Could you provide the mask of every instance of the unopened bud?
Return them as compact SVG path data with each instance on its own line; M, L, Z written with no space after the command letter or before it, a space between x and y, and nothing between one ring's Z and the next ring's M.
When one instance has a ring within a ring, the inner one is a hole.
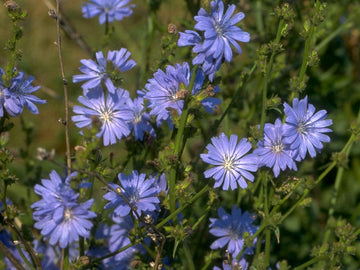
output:
M168 25L168 33L171 34L175 34L177 29L176 30L176 25L175 25L171 23Z
M56 19L57 17L56 12L52 9L51 8L48 12L48 14L51 18Z
M19 9L21 7L14 1L13 1L9 0L11 1L6 1L4 4L5 7L10 11L15 11Z

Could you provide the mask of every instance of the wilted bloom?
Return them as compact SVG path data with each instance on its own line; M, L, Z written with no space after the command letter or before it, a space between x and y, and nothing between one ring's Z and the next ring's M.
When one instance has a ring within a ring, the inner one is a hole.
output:
M112 188L121 193L122 197L112 190L111 190L102 197L110 202L105 205L105 209L115 208L114 214L122 217L127 216L133 208L140 217L142 212L149 211L153 211L157 209L159 202L158 195L161 191L159 187L154 183L156 178L152 177L146 180L146 174L140 174L136 171L133 171L131 175L127 176L121 173L118 176L121 186L117 185L118 184L108 183Z
M280 119L276 119L275 124L266 123L264 126L264 136L263 140L258 142L258 148L253 151L259 156L259 166L266 166L273 169L274 176L278 177L280 170L284 171L287 167L296 171L297 167L295 163L294 158L297 152L290 149L290 145L285 143L284 139L285 133L284 125L282 124Z
M103 25L106 21L111 22L115 20L121 21L125 17L129 17L133 12L131 8L135 8L135 5L127 5L132 0L89 0L91 3L85 3L82 7L82 11L84 18L91 18L99 15L99 23Z
M39 230L41 230L41 234L48 240L51 245L55 245L58 243L61 248L69 247L74 241L78 241L79 236L86 238L90 237L90 230L93 225L89 219L96 217L96 214L89 210L95 200L91 199L81 204L77 202L79 195L73 191L69 184L70 179L74 174L70 175L64 182L55 170L50 173L50 179L42 179L42 185L35 185L35 193L43 197L41 199L30 206L34 209L33 215L35 222L34 227Z
M73 76L73 82L75 83L83 81L87 81L82 86L83 89L86 90L95 88L99 86L103 80L109 92L114 93L115 89L111 76L113 75L113 71L118 72L124 72L129 70L134 67L136 63L133 59L129 59L131 53L124 48L122 48L118 51L108 51L107 60L101 51L96 53L96 57L97 63L90 59L83 59L79 61L83 64L79 69L83 74ZM112 63L113 66L107 67L107 62Z
M223 190L228 190L229 186L233 190L237 188L237 183L243 189L247 187L246 179L252 182L254 180L254 176L249 172L254 172L258 169L257 160L257 156L253 154L245 155L251 150L251 144L244 138L238 143L238 137L235 135L231 135L229 140L227 136L222 132L218 137L214 137L211 139L212 143L207 145L208 154L200 154L203 161L212 165L214 165L214 167L205 171L204 174L206 178L212 177L216 180L214 187L218 187L222 186Z
M148 132L152 137L156 137L155 131L154 131L153 127L150 122L150 115L146 112L146 108L144 106L144 101L142 97L134 98L133 102L130 98L127 103L127 104L129 108L132 113L132 118L128 123L130 127L130 129L134 131L135 139L138 140L143 140L143 136L145 132Z
M284 111L286 115L286 121L284 128L286 129L284 141L290 145L291 149L297 150L299 155L300 159L304 159L308 151L311 157L316 157L316 151L320 151L323 147L323 142L330 142L330 137L322 133L333 132L328 127L333 124L331 119L325 119L327 115L326 110L321 110L315 113L315 108L312 104L308 104L308 96L301 100L297 98L293 99L293 105L292 107L286 103L284 105Z
M234 205L232 208L231 214L226 213L224 209L221 206L218 210L219 219L209 218L211 223L209 227L212 235L219 237L219 238L211 244L210 249L217 249L222 248L227 245L226 249L227 249L234 259L239 254L242 249L244 244L244 240L243 236L245 232L248 232L250 236L254 234L258 229L258 227L252 224L255 220L255 216L246 211L247 212L242 213L241 209ZM253 247L247 247L243 254L253 254ZM254 239L254 244L256 241Z
M16 116L22 113L24 105L28 108L31 113L35 114L39 113L38 109L35 104L43 104L47 101L42 100L35 96L31 94L36 91L41 87L39 86L34 87L32 84L34 77L29 75L25 80L25 72L19 71L18 75L12 79L10 87L3 89L1 97L4 106L7 112L12 116Z
M95 117L101 122L101 128L97 135L99 137L103 136L103 142L105 146L116 143L117 139L121 139L131 133L127 122L131 120L133 116L131 111L126 104L129 99L129 95L127 91L120 88L114 90L114 93L110 93L105 97L102 88L100 87L87 92L85 96L79 96L78 101L86 107L74 106L73 110L76 115L72 117L72 121L75 122L76 126L80 128L91 126Z

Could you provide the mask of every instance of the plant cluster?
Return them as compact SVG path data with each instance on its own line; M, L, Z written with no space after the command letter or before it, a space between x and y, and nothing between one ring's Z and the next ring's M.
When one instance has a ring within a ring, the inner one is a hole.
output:
M30 152L33 131L23 119L24 107L41 119L41 107L46 101L34 95L41 87L34 85L35 78L18 69L22 54L17 48L23 32L22 23L27 15L15 1L6 1L5 6L12 24L12 36L7 45L8 61L0 73L0 248L5 269L273 269L339 269L344 265L350 269L359 268L359 208L352 218L334 214L344 173L348 168L348 160L360 136L360 111L350 130L351 136L330 159L330 144L339 132L330 107L326 110L315 93L309 89L315 78L323 76L317 67L321 61L317 50L331 42L340 33L325 35L327 5L317 0L301 4L312 14L304 19L300 33L304 44L302 54L292 51L289 44L298 46L294 32L298 27L295 3L283 3L271 11L271 20L277 29L269 27L266 34L261 7L266 1L256 1L256 30L247 32L245 13L249 9L244 2L219 0L203 1L185 0L191 19L182 21L182 32L172 23L162 34L160 59L155 63L150 63L151 46L159 23L154 21L163 1L147 1L149 30L148 46L142 62L136 59L132 49L121 46L107 50L117 31L113 25L136 14L138 8L129 0L89 0L83 3L81 11L84 19L98 18L98 22L106 28L101 50L94 50L90 58L80 60L79 74L71 75L73 84L69 83L64 71L61 31L72 29L57 0L56 5L48 14L56 21L58 53L64 92L65 119L59 119L65 130L65 155L59 160L56 152L38 148L36 166ZM333 187L333 194L326 209L327 217L320 231L313 233L309 224L303 238L316 235L320 240L306 239L313 248L297 258L291 258L291 250L298 248L296 243L289 243L289 230L298 231L299 225L289 226L292 220L314 205L317 189L325 182ZM22 209L9 194L22 180L12 171L15 161L9 146L16 117L21 118L21 124L26 137L26 149L21 149L22 165L27 176L36 174L26 189L33 194L28 197L27 210ZM146 69L137 77L140 90L125 89L131 74L139 65ZM69 84L78 90L82 82L77 104L70 106L68 91ZM249 66L242 64L243 57L251 59ZM48 162L57 168L46 173ZM340 27L344 32L353 25ZM282 243L293 246L287 251ZM336 169L335 182L330 181ZM174 57L180 50L184 55ZM70 135L69 128L77 130ZM288 63L297 60L293 67ZM146 77L142 86L141 76ZM248 91L249 86L258 90Z

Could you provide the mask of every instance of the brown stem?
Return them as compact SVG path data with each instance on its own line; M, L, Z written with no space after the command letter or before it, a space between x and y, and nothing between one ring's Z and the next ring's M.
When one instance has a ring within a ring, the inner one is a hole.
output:
M71 163L70 150L69 129L69 110L68 93L68 89L67 87L68 83L65 77L62 55L61 45L60 24L61 19L60 18L60 7L59 0L56 0L56 15L57 37L57 44L61 74L63 82L64 90L64 95L65 115L65 119L64 123L65 127L66 152L67 170L67 174L70 175L71 173Z

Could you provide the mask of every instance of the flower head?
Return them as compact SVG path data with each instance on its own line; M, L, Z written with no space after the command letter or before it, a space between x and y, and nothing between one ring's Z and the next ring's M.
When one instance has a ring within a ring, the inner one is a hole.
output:
M3 89L3 94L2 92L3 98L4 106L7 112L12 116L16 116L22 113L24 105L28 108L31 113L35 114L39 113L38 109L35 104L43 104L47 101L42 100L35 96L31 94L36 91L41 87L39 86L34 87L31 83L33 82L34 78L33 76L30 76L25 79L25 72L19 71L18 75L12 79L11 86L7 88Z
M54 170L50 175L50 179L42 179L42 185L35 185L35 192L43 198L30 206L34 209L33 215L35 222L35 228L41 230L41 234L48 240L51 245L55 245L58 243L61 248L69 247L74 241L78 241L80 235L81 236L87 239L90 235L90 230L93 225L89 219L96 217L96 214L89 210L93 203L93 198L81 204L76 201L79 195L74 192L69 185L70 175L64 182Z
M233 45L239 54L241 53L241 49L237 42L238 41L245 42L249 42L250 36L248 33L243 31L235 25L245 17L244 13L240 12L232 16L235 10L235 4L230 5L224 14L224 3L220 0L211 1L211 12L209 15L202 7L195 18L197 22L194 28L197 30L204 31L204 35L205 39L201 49L202 52L206 52L206 56L211 56L216 59L224 57L227 62L230 62L232 58L232 51L230 45Z
M166 69L166 73L159 69L155 74L153 78L149 80L145 87L147 91L144 96L144 98L149 100L149 105L148 105L151 110L150 114L157 116L156 122L158 126L164 121L170 121L170 113L169 108L173 109L177 111L179 115L181 114L184 102L182 93L189 84L189 66L186 62L182 65L176 63L175 67L168 65Z
M281 170L285 170L288 166L289 169L297 170L294 158L296 154L296 151L291 150L289 145L285 143L284 139L285 133L284 125L282 124L280 119L277 119L274 125L267 123L264 126L264 139L257 144L258 148L253 151L259 156L259 166L266 166L273 169L274 175L277 178Z
M222 248L227 244L227 249L230 254L235 258L239 253L242 249L244 244L244 240L243 236L246 231L252 236L258 229L258 227L252 224L255 218L255 217L248 212L242 213L241 209L234 205L232 208L231 214L226 213L224 209L221 206L218 210L219 219L210 218L210 233L215 236L220 238L211 243L210 249L215 249ZM253 247L249 247L245 249L244 254L253 254ZM254 244L256 241L254 239Z
M111 68L116 72L124 72L129 70L134 67L136 63L133 59L129 59L131 53L124 48L122 48L118 51L109 51L106 59L101 51L96 53L96 57L97 63L93 60L89 59L83 59L79 61L83 64L79 69L83 74L73 76L73 82L75 83L83 81L87 81L81 86L85 90L92 89L100 86L103 80L109 92L114 93L115 89L111 76L113 72L112 72ZM112 67L107 67L108 62L112 63Z
M131 8L135 8L135 5L126 5L132 0L88 0L91 2L83 4L82 8L83 18L91 18L99 15L99 23L103 25L106 21L111 22L115 20L121 20L125 17L129 17L133 12Z
M120 192L122 196L119 196L115 191L111 190L102 197L110 202L105 205L105 209L115 208L114 214L122 217L126 216L130 213L131 209L130 204L135 211L136 208L136 213L140 216L142 212L149 211L156 211L160 202L157 196L161 191L159 187L154 183L156 179L152 177L146 180L146 174L140 174L136 171L133 171L131 175L127 176L121 173L118 176L121 186L112 183L108 184L114 189Z
M180 32L180 38L178 41L178 46L193 46L193 52L198 54L193 60L193 65L202 65L202 69L205 75L209 75L210 82L214 79L215 72L219 70L224 58L226 62L230 62L232 58L232 53L231 44L240 55L241 49L237 41L245 42L249 42L251 36L246 32L243 31L235 25L245 17L244 13L240 12L232 16L235 10L235 5L230 5L224 14L224 5L222 0L217 0L215 1L211 1L211 11L209 15L202 7L196 16L194 17L197 22L195 29L204 32L204 37L200 36L196 31L188 30L184 32Z
M129 95L127 91L120 88L114 90L114 93L108 93L107 97L105 97L102 89L103 88L99 87L87 92L85 96L80 96L78 99L80 103L87 107L74 106L73 111L78 115L72 116L72 121L76 123L77 127L82 128L91 126L95 116L101 123L101 128L97 135L99 137L103 136L103 142L105 146L116 143L116 140L129 135L130 131L127 122L131 120L133 116L131 111L126 104L129 99Z
M251 144L244 138L238 143L238 137L235 135L231 135L229 140L226 135L223 133L216 137L211 138L212 144L207 145L208 154L201 154L201 158L205 162L215 166L214 167L204 172L205 177L208 178L212 176L216 180L214 187L222 186L223 190L228 190L229 186L232 190L237 188L237 183L243 189L247 187L246 179L250 181L254 181L254 176L249 172L254 172L258 169L257 162L257 156L253 154L246 155L251 148Z
M159 127L163 121L167 121L170 127L172 123L170 118L171 114L169 108L177 111L178 115L181 115L184 103L184 98L188 92L191 78L189 64L185 62L181 65L177 64L174 66L169 65L166 69L166 73L159 69L145 86L146 90L140 92L145 99L149 100L149 107L151 110L150 115L154 115L157 117L156 122ZM204 74L200 69L195 75L194 85L190 92L194 95L200 94L204 81ZM216 105L220 104L221 100L216 98L207 98L202 101L205 108L208 112L212 112ZM216 86L214 93L219 91L220 89Z
M330 142L330 137L322 133L333 132L328 127L333 124L331 119L325 119L327 115L326 110L321 110L315 113L315 108L312 104L308 104L308 96L301 100L297 98L293 99L293 105L292 107L286 103L284 105L284 111L286 115L286 120L285 127L286 131L284 135L285 137L284 141L290 145L291 149L295 149L298 150L300 159L304 159L308 151L311 157L316 157L316 151L320 151L323 147L323 142Z

